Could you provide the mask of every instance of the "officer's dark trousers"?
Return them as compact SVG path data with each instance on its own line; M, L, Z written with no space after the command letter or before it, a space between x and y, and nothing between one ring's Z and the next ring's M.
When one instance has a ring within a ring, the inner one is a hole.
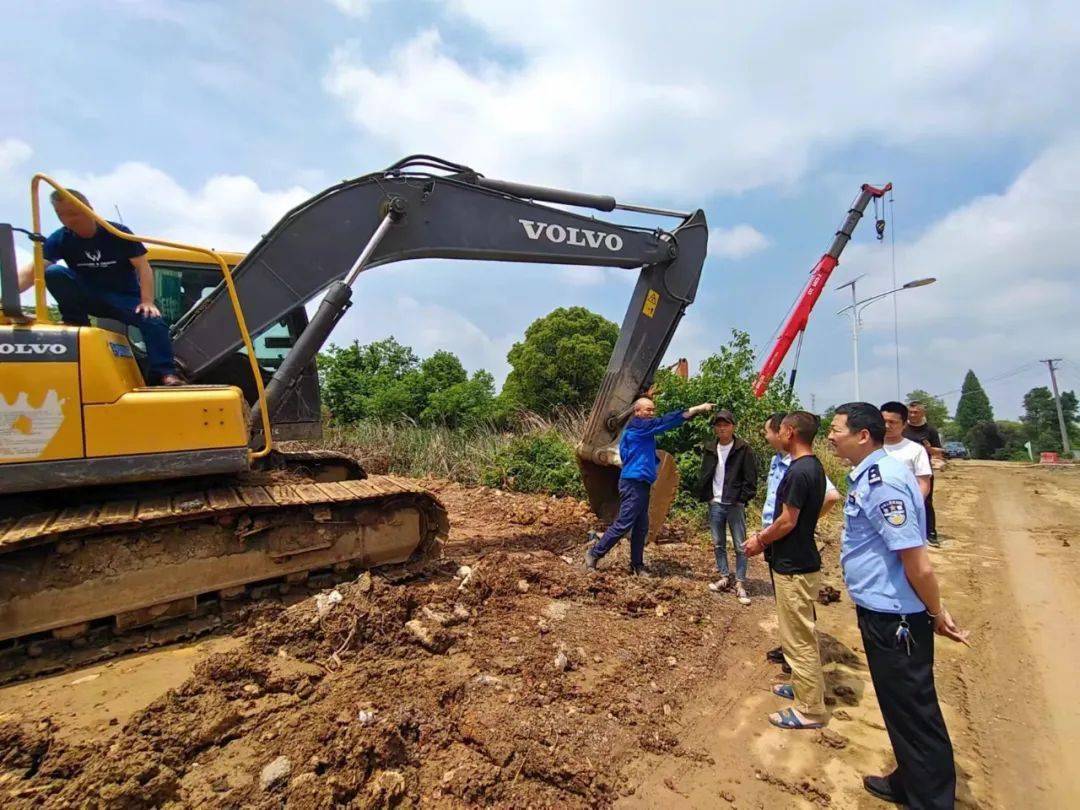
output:
M620 503L618 515L592 549L592 553L598 557L603 557L624 536L629 532L630 536L631 567L638 568L644 566L643 553L649 526L649 504L651 484L646 481L631 479L620 479L619 483Z
M952 747L939 705L933 678L934 640L932 621L925 612L907 615L912 637L910 650L896 638L900 615L881 613L857 607L858 621L874 687L897 762L897 768L889 778L894 790L906 798L905 803L912 810L936 810L954 807L956 777Z

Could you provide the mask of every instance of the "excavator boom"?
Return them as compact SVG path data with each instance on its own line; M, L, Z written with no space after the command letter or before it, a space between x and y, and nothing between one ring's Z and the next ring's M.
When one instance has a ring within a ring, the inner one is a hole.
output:
M300 303L328 290L319 312L269 383L267 395L271 418L278 400L322 345L351 301L348 288L362 270L407 259L437 258L641 268L618 339L578 449L591 504L599 516L610 520L617 497L618 459L614 445L632 401L648 387L687 306L694 300L707 248L707 224L702 210L687 214L621 204L611 197L538 187L487 178L466 167L426 156L413 156L383 171L340 183L290 211L248 254L232 275L253 335L269 327ZM236 351L241 341L223 288L217 289L177 323L174 332L174 351L186 374L195 382ZM610 211L619 208L679 217L682 222L672 231L609 223L540 202Z

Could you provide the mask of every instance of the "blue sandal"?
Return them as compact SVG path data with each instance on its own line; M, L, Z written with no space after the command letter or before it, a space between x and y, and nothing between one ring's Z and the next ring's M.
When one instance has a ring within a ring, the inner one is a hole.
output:
M786 708L777 713L778 720L771 714L768 719L770 723L780 728L797 730L804 729L819 729L825 726L823 722L803 722L795 715L794 710L790 708Z
M777 696L790 700L794 700L795 696L792 684L782 683L784 684L774 684L771 689L772 693Z

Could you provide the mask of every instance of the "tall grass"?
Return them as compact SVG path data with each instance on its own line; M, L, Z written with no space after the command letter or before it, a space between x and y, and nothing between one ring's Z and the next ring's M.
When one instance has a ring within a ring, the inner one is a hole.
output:
M359 458L366 470L375 474L396 474L414 477L432 476L454 480L468 485L478 485L490 479L490 472L515 443L520 447L522 437L540 439L554 435L568 446L571 454L583 431L586 417L581 412L567 410L550 419L530 412L517 413L512 429L489 424L458 428L374 421L365 421L344 425L330 425L325 429L322 447L349 453Z
M488 427L457 429L364 421L344 426L331 426L324 432L323 447L349 453L357 457L368 472L376 474L395 474L412 477L434 476L472 485L480 485L484 471L492 465L500 450L509 444L515 435Z
M322 445L327 448L356 455L369 473L450 479L471 486L486 485L522 491L583 495L573 449L584 431L585 414L569 410L550 419L531 413L518 414L512 430L493 425L456 428L370 421L327 427ZM705 530L707 509L685 489L679 494L674 511L678 520L697 531ZM814 449L827 474L842 494L846 495L848 466L831 453L825 440L817 440ZM696 475L698 454L689 452L679 459L684 488ZM750 506L748 524L759 525L760 508L765 496L765 481L759 481L758 496ZM836 520L840 510L834 510L830 523Z

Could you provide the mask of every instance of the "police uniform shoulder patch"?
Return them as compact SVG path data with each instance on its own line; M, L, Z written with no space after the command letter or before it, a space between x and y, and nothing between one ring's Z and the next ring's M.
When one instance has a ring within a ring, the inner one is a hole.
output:
M903 500L897 499L890 499L882 502L879 506L880 511L885 521L894 527L898 528L904 526L907 521L907 511Z
M867 471L867 479L870 486L882 484L882 478L881 473L877 464L872 464Z

